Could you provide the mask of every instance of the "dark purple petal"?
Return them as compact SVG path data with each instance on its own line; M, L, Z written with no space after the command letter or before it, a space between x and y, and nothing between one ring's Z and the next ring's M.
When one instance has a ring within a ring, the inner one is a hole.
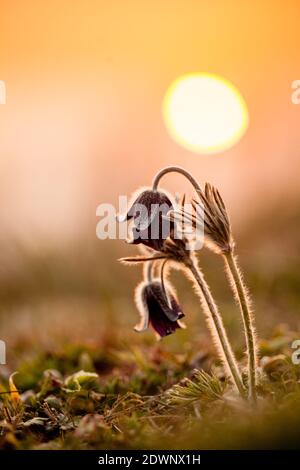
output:
M141 243L157 251L161 251L165 240L170 234L174 228L174 224L164 218L172 207L172 202L166 194L160 191L144 190L136 199L130 208L125 219L129 220L133 218L134 224L132 231L132 235L129 242L136 245Z
M151 314L149 320L150 323L153 329L158 333L160 337L164 337L173 333L177 330L175 329L181 328L181 327L178 321L173 322L169 320L166 316L156 315L158 316L154 315Z
M181 311L181 308L177 302L173 295L168 292L169 302L164 291L160 282L154 282L151 283L148 287L149 290L151 290L151 297L154 297L158 305L163 312L166 317L172 322L176 321L184 316Z
M184 316L174 296L168 291L169 302L160 282L155 281L148 284L144 287L142 294L143 298L143 303L147 310L149 318L149 322L153 328L158 334L161 337L174 333L177 329L182 327L178 321L178 320Z

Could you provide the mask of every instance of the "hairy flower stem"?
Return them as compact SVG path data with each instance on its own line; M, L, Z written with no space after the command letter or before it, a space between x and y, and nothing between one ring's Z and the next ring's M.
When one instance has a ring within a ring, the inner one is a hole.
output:
M200 299L202 303L207 318L207 322L211 332L214 341L222 361L227 368L238 390L243 397L245 397L245 389L235 357L230 345L223 323L222 319L211 293L208 285L205 280L203 275L197 264L196 259L189 258L190 261L185 264L190 271L198 288L197 290L200 295Z
M144 266L144 279L146 279L148 283L152 282L152 275L153 267L153 263L152 261L148 261Z
M180 167L172 166L163 169L157 173L153 181L153 185L151 186L154 188L152 189L156 191L160 180L165 174L172 172L180 173L188 179L197 191L201 191L201 188L198 183L189 172L184 169Z
M231 286L233 290L242 315L244 326L248 358L249 384L249 397L251 401L255 403L257 399L256 390L256 380L257 352L255 337L255 330L253 317L252 317L246 288L243 281L239 268L237 264L237 260L232 250L229 252L223 254L224 259Z

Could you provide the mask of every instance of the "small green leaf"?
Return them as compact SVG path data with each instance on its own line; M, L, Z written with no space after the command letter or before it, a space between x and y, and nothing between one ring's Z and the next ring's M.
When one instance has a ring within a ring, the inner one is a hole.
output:
M63 389L65 391L68 393L72 393L80 391L83 387L83 389L88 389L93 382L97 379L98 379L98 374L81 370L81 371L78 372L66 378Z

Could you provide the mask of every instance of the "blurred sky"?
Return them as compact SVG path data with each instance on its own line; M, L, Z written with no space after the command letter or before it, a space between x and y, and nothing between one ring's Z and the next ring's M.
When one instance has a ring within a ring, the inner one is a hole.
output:
M8 104L0 106L0 187L1 237L54 241L73 238L88 233L95 237L96 207L100 202L115 202L118 195L133 191L137 186L150 183L153 175L161 166L176 164L193 171L201 182L208 180L219 186L236 221L242 222L249 213L266 206L275 207L282 199L299 201L300 107L291 103L291 82L300 78L299 49L300 45L299 0L276 1L192 0L13 0L1 0L0 15L0 79L6 82ZM162 99L170 83L181 74L198 71L216 73L230 80L240 90L248 105L250 116L250 127L241 141L231 150L212 156L200 156L185 150L172 141L164 126L161 110ZM185 189L182 179L168 177L164 183L171 189Z

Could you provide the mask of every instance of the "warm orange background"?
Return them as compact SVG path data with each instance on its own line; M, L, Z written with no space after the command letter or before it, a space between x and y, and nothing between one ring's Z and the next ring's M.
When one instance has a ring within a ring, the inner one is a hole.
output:
M237 223L262 208L282 208L282 202L299 201L300 107L291 103L291 82L300 78L300 30L299 26L300 6L298 0L277 1L123 0L96 1L60 0L0 0L0 79L5 81L7 89L7 104L0 107L0 189L1 237L12 236L23 241L34 238L54 242L61 237L67 239L87 233L95 237L96 207L102 201L115 202L118 196L150 182L153 174L163 165L178 164L194 171L201 181L209 180L219 186ZM250 116L249 130L239 144L225 153L213 156L199 156L182 149L169 138L162 119L161 104L168 85L179 75L195 71L217 73L233 82L247 100ZM174 189L179 180L169 177L168 186Z

